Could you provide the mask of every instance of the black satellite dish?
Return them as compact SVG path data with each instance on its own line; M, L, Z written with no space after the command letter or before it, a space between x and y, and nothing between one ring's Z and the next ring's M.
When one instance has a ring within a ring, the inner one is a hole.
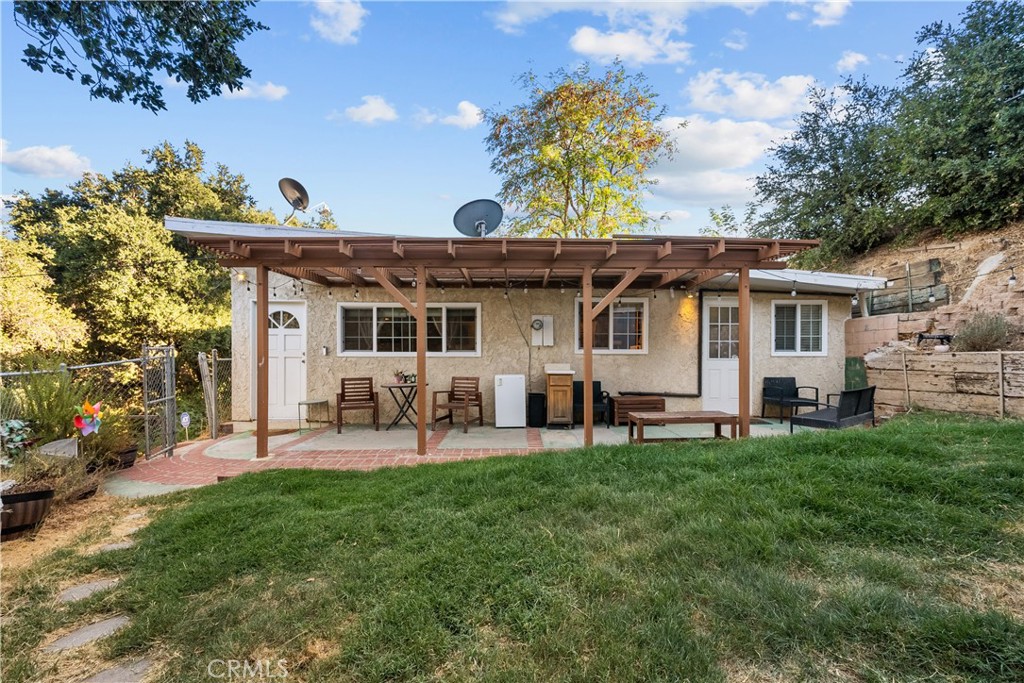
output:
M305 210L309 204L309 197L307 192L303 186L298 181L286 177L279 180L279 189L286 200L293 208L292 212L284 222L287 222L294 214L296 210Z
M487 199L478 199L465 204L456 211L453 220L455 226L460 233L472 237L483 237L496 229L502 220L503 213L502 207L497 202Z

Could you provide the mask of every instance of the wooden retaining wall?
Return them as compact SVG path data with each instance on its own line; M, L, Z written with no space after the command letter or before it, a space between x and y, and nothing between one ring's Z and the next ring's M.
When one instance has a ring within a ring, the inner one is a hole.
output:
M877 386L875 400L877 409L882 414L904 411L911 407L1003 417L1024 417L1024 352L927 353L896 349L886 352L870 353L865 359L868 384Z

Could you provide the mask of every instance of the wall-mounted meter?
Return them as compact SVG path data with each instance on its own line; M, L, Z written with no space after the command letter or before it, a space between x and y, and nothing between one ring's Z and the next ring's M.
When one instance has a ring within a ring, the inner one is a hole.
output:
M553 327L553 315L533 315L531 322L532 337L531 344L534 346L554 346Z

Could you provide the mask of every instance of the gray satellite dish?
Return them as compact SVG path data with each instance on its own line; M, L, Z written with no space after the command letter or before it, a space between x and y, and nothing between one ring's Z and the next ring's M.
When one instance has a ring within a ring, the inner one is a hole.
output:
M481 199L469 202L458 209L454 215L453 222L459 232L469 237L483 237L496 229L502 220L503 214L502 207L497 202L487 199Z
M300 210L304 211L308 206L309 200L308 194L304 187L298 181L286 177L279 180L279 189L286 200L292 206L293 210L291 214L283 222L287 222L294 214L296 210Z

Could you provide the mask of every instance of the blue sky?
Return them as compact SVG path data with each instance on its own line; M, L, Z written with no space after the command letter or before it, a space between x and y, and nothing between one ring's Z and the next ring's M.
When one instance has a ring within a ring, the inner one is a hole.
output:
M289 208L277 190L277 179L288 175L305 184L313 204L326 201L343 229L443 237L454 233L450 216L467 200L496 196L500 182L490 171L478 109L511 107L525 99L514 79L529 68L540 74L590 61L597 68L619 55L630 70L642 71L668 111L667 123L690 122L678 135L679 154L652 171L660 181L646 203L651 214L669 216L660 229L667 234L694 234L708 222L706 209L729 203L739 208L750 196L751 179L764 166L764 150L787 134L811 84L834 86L844 74L865 75L874 83L894 84L903 68L898 62L914 53L917 29L936 20L956 23L967 3L943 2L834 2L512 2L260 2L253 15L271 28L249 38L239 50L253 77L243 93L192 104L173 83L166 88L167 110L157 115L133 106L90 99L86 90L57 75L32 73L19 59L25 41L13 21L13 3L2 2L2 193L65 187L87 170L108 173L130 162L141 163L141 150L167 139L179 147L188 138L206 150L207 158L245 176L259 205L284 216Z

